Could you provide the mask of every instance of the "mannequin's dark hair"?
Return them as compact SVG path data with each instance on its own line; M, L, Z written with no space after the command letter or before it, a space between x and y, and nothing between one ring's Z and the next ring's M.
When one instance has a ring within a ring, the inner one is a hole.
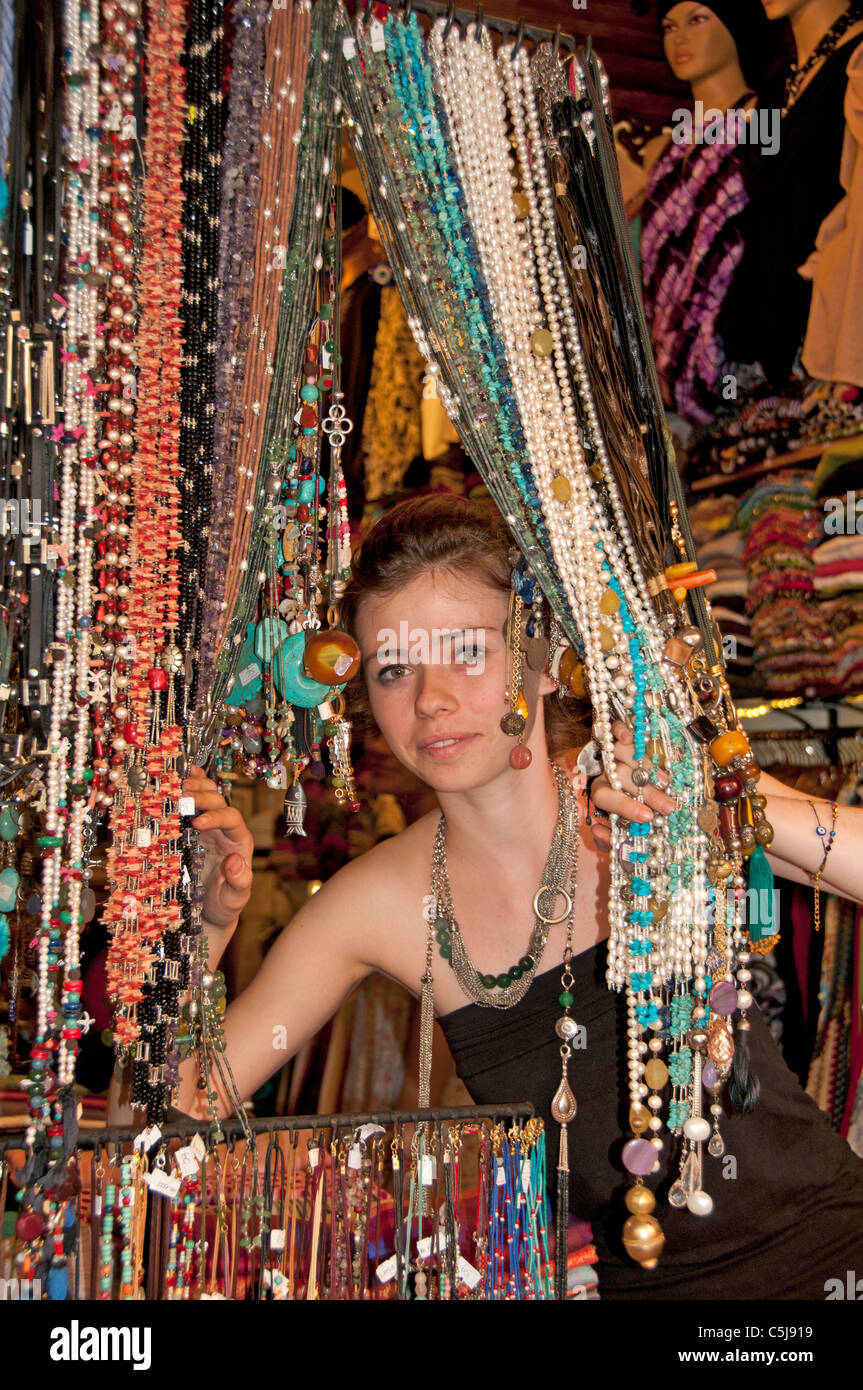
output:
M394 594L424 573L437 570L458 574L470 573L509 593L512 569L510 553L514 543L500 513L492 502L442 493L406 499L387 511L372 528L354 556L352 575L341 601L339 626L354 636L359 608L368 599ZM545 728L549 752L557 755L589 740L590 702L561 698L554 692L544 697ZM350 682L345 692L352 716L363 728L373 727L362 675ZM549 629L550 611L543 598L543 616L546 634Z

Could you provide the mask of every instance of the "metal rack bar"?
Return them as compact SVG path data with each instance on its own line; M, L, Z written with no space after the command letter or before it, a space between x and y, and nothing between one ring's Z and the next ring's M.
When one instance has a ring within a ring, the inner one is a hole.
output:
M354 1114L348 1113L247 1119L246 1126L253 1134L306 1130L314 1132L352 1130L364 1124L374 1123L384 1126L489 1119L529 1119L535 1117L535 1108L529 1101L505 1105L440 1107L427 1109L400 1110L384 1109ZM78 1149L90 1149L100 1145L130 1143L142 1132L141 1126L117 1126L80 1131L77 1142ZM187 1119L164 1125L157 1144L173 1139L187 1139L212 1127L207 1122ZM0 1154L12 1149L26 1149L25 1131L0 1134ZM227 1141L245 1137L243 1124L236 1119L226 1119L221 1122L222 1131Z
M476 22L479 15L483 27L506 36L515 35L521 29L524 38L528 38L535 44L546 42L555 43L570 52L575 52L576 40L570 35L562 33L559 25L554 31L547 30L524 24L521 20L511 21L484 14L482 5L476 10L455 9L445 4L436 3L432 0L414 0L413 4L405 4L396 8L417 11L433 19L445 18L463 28ZM364 11L365 18L370 15L373 5L367 4Z

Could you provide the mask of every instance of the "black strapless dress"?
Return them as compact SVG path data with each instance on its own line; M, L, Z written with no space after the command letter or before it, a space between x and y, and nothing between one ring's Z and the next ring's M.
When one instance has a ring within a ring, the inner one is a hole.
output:
M630 1181L619 1156L626 1137L625 998L608 990L605 983L606 942L576 957L573 1016L586 1030L586 1048L573 1052L568 1075L578 1101L578 1114L570 1128L570 1207L573 1214L591 1223L598 1257L599 1294L605 1299L825 1299L825 1281L836 1278L845 1283L848 1269L863 1275L863 1164L789 1071L757 1007L751 1010L750 1050L762 1092L758 1108L745 1118L730 1113L720 1122L727 1156L705 1159L705 1187L715 1201L712 1215L702 1218L669 1206L664 1198L679 1166L665 1152L662 1171L649 1180L660 1197L656 1212L667 1238L658 1268L647 1272L625 1256L620 1235L627 1212L621 1199ZM559 1014L560 966L537 977L522 1002L505 1012L470 1004L439 1019L461 1077L476 1104L530 1100L548 1127L548 1188L553 1201L559 1130L550 1117L550 1104L560 1078L560 1060L554 1023ZM671 1153L677 1161L681 1141L671 1138Z

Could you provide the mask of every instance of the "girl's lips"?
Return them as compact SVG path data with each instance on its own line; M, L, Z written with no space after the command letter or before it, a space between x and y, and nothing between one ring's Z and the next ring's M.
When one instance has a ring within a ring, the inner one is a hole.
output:
M421 745L419 749L420 753L431 758L436 761L447 761L458 755L466 745L474 739L475 735L456 736L454 742L446 742L443 746Z

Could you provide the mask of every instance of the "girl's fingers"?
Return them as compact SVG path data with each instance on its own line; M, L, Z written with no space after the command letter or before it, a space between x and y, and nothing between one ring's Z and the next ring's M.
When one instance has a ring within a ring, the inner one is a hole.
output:
M251 866L240 854L230 854L223 862L222 867L223 877L220 896L223 907L235 912L240 911L248 901L253 876Z
M609 852L611 845L611 834L609 828L600 822L592 821L591 830L596 848L603 853Z

